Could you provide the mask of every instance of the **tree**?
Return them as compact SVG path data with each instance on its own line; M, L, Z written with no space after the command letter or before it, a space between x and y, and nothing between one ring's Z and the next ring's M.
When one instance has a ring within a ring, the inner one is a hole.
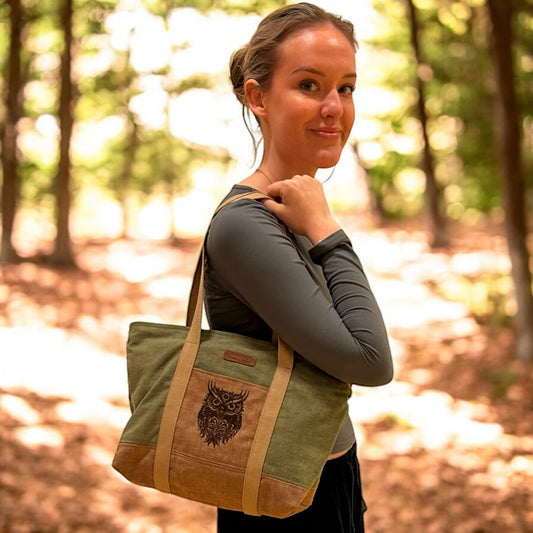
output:
M435 247L443 247L448 245L448 238L446 234L445 219L442 212L442 192L436 180L434 166L434 159L430 144L428 130L428 119L425 101L424 77L430 68L428 64L424 61L422 49L419 38L419 29L416 8L412 0L406 0L410 29L411 42L417 66L416 76L417 102L417 110L423 136L422 157L422 166L426 180L425 194L426 198L426 207L430 223L432 240L431 245Z
M71 53L73 37L72 28L73 7L72 0L64 0L61 16L61 25L64 35L64 47L61 59L61 83L59 109L60 137L60 149L58 170L56 180L56 215L57 233L54 250L51 259L54 264L65 266L75 266L72 250L69 226L69 220L71 199L70 188L70 146L74 119L73 114L73 85L71 77Z
M2 235L0 255L0 262L12 262L18 260L18 255L12 243L12 235L19 193L19 184L17 150L17 124L21 114L21 93L22 87L21 62L21 39L23 28L23 12L20 0L8 0L11 31L7 72L6 109L6 118L1 132L2 150L1 156L3 173L2 190L1 196L2 200Z
M384 94L383 89L394 96L398 104L375 114L374 118L380 121L379 132L371 142L381 144L383 153L377 161L372 161L369 170L373 188L383 203L386 214L399 216L416 212L423 207L428 207L428 200L412 196L409 190L403 190L395 178L399 173L419 166L419 150L396 150L396 145L387 141L393 136L419 138L421 129L418 92L416 84L417 74L423 74L423 88L427 125L436 179L446 201L446 216L458 221L464 215L500 213L500 192L495 151L486 149L494 143L494 119L491 69L487 49L487 29L489 22L485 6L470 0L411 0L416 7L416 21L423 40L422 67L418 72L405 2L392 2L388 0L373 0L374 6L381 18L375 36L364 44L372 46L375 59L372 64L379 94ZM366 153L364 142L360 144L362 156ZM525 48L525 36L521 36L519 43ZM528 54L524 53L523 65L527 65ZM404 20L406 24L397 24L398 19ZM415 117L418 127L413 127Z
M528 232L527 228L525 184L521 161L520 113L514 86L513 52L512 48L513 40L512 24L514 3L507 0L488 0L488 6L492 27L493 54L497 91L497 122L500 126L498 148L503 202L505 214L505 228L511 263L511 270L517 304L517 321L518 331L517 354L522 361L533 362L533 303L532 280L529 264L529 255L527 245Z

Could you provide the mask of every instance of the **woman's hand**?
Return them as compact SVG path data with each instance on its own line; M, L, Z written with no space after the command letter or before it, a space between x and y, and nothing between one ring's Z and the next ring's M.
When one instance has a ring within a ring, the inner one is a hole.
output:
M307 175L295 175L290 179L279 181L272 184L267 188L267 194L276 200L265 201L265 205L294 233L304 235L311 241L313 245L341 228L331 214L321 183L316 179Z

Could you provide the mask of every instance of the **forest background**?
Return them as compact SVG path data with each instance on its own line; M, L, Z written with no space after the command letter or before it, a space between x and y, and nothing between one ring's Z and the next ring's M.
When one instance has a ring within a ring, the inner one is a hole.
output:
M128 322L136 318L182 322L194 256L212 210L233 183L252 169L251 143L227 78L228 57L250 37L262 15L286 2L270 0L38 0L8 0L0 4L0 133L2 164L2 222L0 300L0 437L5 452L0 460L0 531L212 531L213 510L183 501L173 505L155 495L128 486L109 470L110 456L127 414L123 350ZM359 42L355 127L342 159L325 186L333 207L356 243L378 293L390 330L397 367L395 383L380 391L355 391L353 405L370 504L388 499L369 512L370 531L533 532L533 438L531 364L533 357L533 321L531 209L533 194L533 3L529 0L339 0L315 3L354 21Z

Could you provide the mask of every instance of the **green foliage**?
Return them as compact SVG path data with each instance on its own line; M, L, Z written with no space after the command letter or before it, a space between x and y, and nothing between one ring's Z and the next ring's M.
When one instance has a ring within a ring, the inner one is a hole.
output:
M500 206L500 185L497 161L494 109L495 92L490 47L490 24L483 1L461 0L416 0L416 5L420 30L419 39L427 66L419 74L423 80L426 94L426 107L429 117L430 144L437 164L437 179L443 188L460 186L462 192L463 212L472 208L487 214ZM525 10L516 17L516 74L518 94L522 103L524 133L526 176L532 165L531 149L533 142L531 130L533 106L530 96L533 91L533 60L531 54L533 46L531 13ZM373 5L384 21L377 36L369 42L379 60L380 50L406 57L407 61L397 61L398 65L413 64L408 32L409 26L404 1L374 0ZM416 116L414 105L417 101L410 97L409 92L415 81L414 68L397 68L386 61L387 67L382 83L389 90L403 93L403 105L380 119L395 124L395 131L402 131L401 121ZM378 165L369 166L372 186L379 196L383 191L399 193L394 186L395 175L411 165L418 157L418 153L406 154L390 153L390 147ZM390 211L385 201L386 213L397 216L408 213L413 204L396 198Z
M381 431L394 431L392 430L409 431L416 428L415 427L408 418L402 417L395 413L387 413L380 417L376 422L377 428Z
M164 16L172 9L183 7L191 7L203 12L207 12L213 10L219 10L234 14L259 13L265 13L289 3L282 0L144 0L144 5L153 13L157 15Z
M104 33L103 23L108 15L112 13L117 7L117 0L74 0L74 33L77 38L82 40L85 37Z
M512 280L508 274L498 273L487 273L477 276L470 276L459 274L451 275L444 281L434 285L433 288L436 292L453 301L459 301L465 303L469 310L479 323L495 326L507 325L514 314L514 302Z
M7 55L10 35L9 32L9 26L7 4L0 4L0 72L4 72L6 67Z
M380 207L380 211L392 218L400 218L406 214L407 207L405 201L401 193L395 185L394 181L391 177L391 169L404 169L409 166L409 162L405 155L399 153L393 150L388 150L369 170L371 180L370 185L374 196Z
M510 388L516 381L516 373L512 368L506 367L501 367L503 368L489 369L482 371L482 378L489 384L491 396L494 399L504 398L507 394Z
M135 70L129 50L114 45L106 20L120 8L116 0L76 0L73 27L75 39L73 71L76 90L74 105L76 123L73 140L73 191L88 184L119 191L126 187L147 192L170 184L176 191L186 188L193 170L202 161L225 161L224 157L173 138L164 124L149 126L135 110L132 101L146 90L146 82L158 83L168 99L194 88L216 88L218 77L197 73L185 79L176 79L167 63L149 72ZM490 28L484 0L416 0L423 54L427 63L418 73L424 81L431 147L435 155L437 180L444 189L449 215L458 218L473 209L487 214L500 207L500 186L496 164L494 103L495 91L490 50ZM378 106L376 111L361 109L360 113L379 125L374 136L362 140L358 147L364 159L366 142L379 147L374 158L363 161L369 172L372 189L384 214L397 217L415 214L424 207L423 190L418 185L417 170L422 146L416 112L416 66L410 41L405 1L372 0L379 17L375 37L363 43L374 59L365 74L377 89L376 99L380 104L381 95L390 97L395 104ZM22 61L24 80L24 117L20 124L22 193L27 200L35 201L51 192L54 178L58 137L50 140L46 149L35 145L30 135L42 136L37 127L40 117L56 115L58 105L60 56L63 46L58 0L25 1L25 29ZM533 58L533 14L519 2L515 28L516 87L522 109L525 176L529 187L533 187ZM221 10L234 14L263 13L286 4L285 0L143 0L142 5L166 24L166 17L177 7L192 7L200 11ZM9 40L8 5L0 2L0 90L4 91Z
M159 131L141 130L141 143L134 164L131 184L133 189L149 193L164 183L172 185L172 189L177 192L183 192L190 184L188 180L189 171L196 161L203 156L201 152L190 148L165 131Z
M208 151L190 147L172 136L164 125L155 129L144 125L141 119L130 109L133 97L143 93L145 80L150 76L158 76L168 95L176 95L193 88L209 88L211 84L207 76L198 73L186 79L173 80L165 68L152 72L137 72L131 64L129 50L116 49L112 45L106 24L107 16L118 8L115 0L90 0L75 3L73 30L75 38L73 69L76 95L73 104L76 122L72 142L72 194L88 186L109 189L119 194L130 188L149 193L162 185L177 193L184 191L190 184L190 174L200 161L225 161L221 157ZM22 201L50 205L45 199L51 197L57 165L57 144L59 138L45 140L37 125L41 116L55 116L58 107L60 54L63 48L62 33L59 23L59 1L43 0L26 4L25 17L27 21L23 51L23 69L25 73L24 114L19 141L22 145L20 172ZM198 7L195 2L146 1L144 5L165 18L173 8L188 5ZM0 31L0 65L5 73L10 31ZM3 3L0 7L0 29L8 27L8 12ZM242 2L243 9L255 9L269 2ZM205 9L216 7L217 2L205 2ZM218 7L225 7L226 3L220 2ZM41 156L46 149L46 158Z
M526 7L527 3L518 2L518 8L524 10L518 12L515 26L516 42L516 62L518 74L515 85L522 112L523 120L523 139L524 175L529 188L533 189L533 98L531 98L533 91L533 13L531 9L527 10Z
M207 75L199 74L191 76L172 87L168 89L169 94L179 94L184 92L190 89L197 88L203 88L208 89L212 88L212 82Z

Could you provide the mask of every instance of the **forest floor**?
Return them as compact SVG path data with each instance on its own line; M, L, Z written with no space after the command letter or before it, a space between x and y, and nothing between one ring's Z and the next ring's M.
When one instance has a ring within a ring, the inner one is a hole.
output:
M468 307L477 280L508 269L505 244L497 227L454 228L451 248L447 251L431 251L419 226L360 229L356 220L347 219L344 223L362 259L389 328L396 369L394 382L376 389L355 388L350 408L359 442L369 533L533 533L533 382L531 370L522 368L514 359L512 328L489 320L476 320ZM75 251L79 269L61 270L33 262L0 266L0 533L214 533L215 509L131 485L109 466L128 411L124 347L129 322L138 319L182 323L199 242L194 240L169 243L121 239L113 241L76 241ZM448 300L435 288L457 284L458 279L473 281L469 295ZM18 237L27 252L43 247L29 233Z

